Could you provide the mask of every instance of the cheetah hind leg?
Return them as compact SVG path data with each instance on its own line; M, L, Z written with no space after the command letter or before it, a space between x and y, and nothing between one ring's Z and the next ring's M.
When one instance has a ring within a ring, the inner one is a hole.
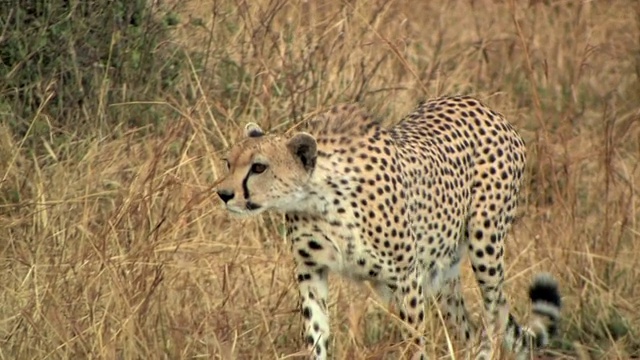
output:
M395 291L395 286L389 284L385 282L379 281L380 282L375 282L371 284L377 295L380 303L387 307L389 310L389 312L394 312L397 305L397 297Z
M381 282L377 282L372 284L377 295L381 303L387 306L388 312L398 317L405 323L401 325L401 333L405 341L413 338L416 346L413 347L411 360L427 360L428 358L425 352L424 345L424 336L415 336L418 334L411 334L411 328L418 331L419 334L424 334L424 326L422 325L424 320L424 302L425 297L420 295L420 291L422 291L422 286L417 282L406 281L407 286L402 286L396 290L395 285L391 285Z
M427 360L428 358L425 347L426 341L424 334L425 330L425 314L424 291L420 267L416 266L398 282L398 288L396 292L398 299L397 303L399 319L403 321L402 332L404 340L411 345L412 360Z
M385 327L382 333L385 334L385 341L399 342L402 340L398 332L399 328L394 327L395 323L391 322L392 326L390 326L389 319L394 317L398 318L399 299L396 285L381 281L371 282L372 287L375 292L379 306L381 306L387 311L378 312L377 310L374 314L375 321L381 326Z
M467 345L474 337L476 329L468 313L464 300L461 287L461 280L458 273L456 277L449 278L447 284L444 284L440 292L436 297L441 313L447 324L459 341ZM386 305L391 313L397 313L398 299L395 287L384 282L375 282L372 285L382 304ZM431 294L425 293L425 306L429 306L433 299ZM465 358L470 360L470 353L468 350Z
M459 343L462 343L467 349L465 349L465 359L471 359L471 349L476 330L465 304L459 273L458 276L450 279L442 288L438 297L438 302L442 316L449 328L455 336Z
M470 242L470 257L474 273L483 297L486 332L483 333L480 351L476 356L476 360L484 360L492 358L493 348L492 341L499 335L504 334L503 347L515 354L517 359L528 359L532 348L539 348L547 346L550 337L556 331L560 315L560 296L557 284L551 276L545 274L536 276L529 290L529 296L532 303L533 316L529 325L524 327L519 325L509 310L506 298L503 290L504 278L504 256L503 242L505 235L505 230L491 231L485 227L484 231L476 230L470 234L474 237ZM478 230L480 227L470 227Z

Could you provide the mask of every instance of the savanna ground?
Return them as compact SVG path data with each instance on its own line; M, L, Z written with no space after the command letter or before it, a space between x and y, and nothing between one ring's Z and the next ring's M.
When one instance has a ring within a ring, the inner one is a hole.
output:
M262 359L293 358L301 349L296 285L279 214L241 221L229 217L210 188L222 169L220 158L247 121L255 121L272 131L283 132L336 102L357 101L391 125L423 98L456 93L472 94L506 115L525 138L529 151L528 176L519 215L507 243L507 294L519 320L527 317L526 287L533 273L544 270L558 276L564 298L564 317L559 336L545 356L549 358L629 359L640 356L640 20L640 4L636 1L380 1L192 0L175 4L157 3L145 9L128 7L90 8L90 2L65 5L39 0L29 14L45 14L46 21L18 26L27 17L17 4L0 15L3 83L0 92L0 359L104 359ZM336 359L377 359L397 355L397 327L367 287L333 278L330 306L334 333L331 344ZM429 326L430 346L436 356L451 359L445 329L435 315ZM464 274L465 291L474 315L478 314L478 291L467 265ZM104 23L70 26L68 20L101 12L110 12Z

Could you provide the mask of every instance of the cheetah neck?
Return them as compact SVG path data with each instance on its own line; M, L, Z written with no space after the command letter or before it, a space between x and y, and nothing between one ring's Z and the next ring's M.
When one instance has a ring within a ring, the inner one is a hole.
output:
M331 217L334 201L336 197L336 191L333 184L340 183L340 179L346 178L343 176L333 171L319 160L314 170L313 174L307 182L300 188L295 205L285 213L294 213L303 214L316 217L327 218ZM342 180L342 185L346 182Z
M318 155L316 165L310 178L303 186L294 209L288 212L303 213L329 221L346 220L349 216L350 207L345 204L349 197L353 197L355 193L362 190L366 170L372 159L360 157L364 149L380 149L382 144L390 144L392 140L386 131L378 127L371 127L359 136L349 137L335 134L331 135L319 135L318 140ZM375 154L375 150L370 150Z

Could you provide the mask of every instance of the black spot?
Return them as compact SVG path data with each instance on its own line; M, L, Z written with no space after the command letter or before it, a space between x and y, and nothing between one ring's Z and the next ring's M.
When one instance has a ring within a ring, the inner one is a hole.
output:
M314 240L310 240L308 243L309 248L313 250L321 250L323 249L322 245L317 242Z
M410 307L412 308L416 308L417 306L417 298L413 297L412 299L411 297L410 303Z
M308 346L313 346L315 343L314 338L310 335L306 337L306 342Z
M312 310L308 307L304 307L302 313L303 317L306 319L310 319L312 314L311 311Z
M305 258L309 258L310 256L310 255L307 251L303 249L299 249L298 252L301 257Z
M490 256L494 254L495 252L495 250L493 246L491 245L487 245L485 248L486 253Z

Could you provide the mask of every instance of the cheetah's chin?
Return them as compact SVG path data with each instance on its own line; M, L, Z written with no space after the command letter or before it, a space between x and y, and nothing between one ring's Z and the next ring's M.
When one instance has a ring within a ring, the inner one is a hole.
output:
M225 209L227 209L228 213L230 213L232 217L239 219L244 219L256 216L264 211L264 208L260 207L261 208L251 209L244 209L246 208L241 209L234 207L229 207L229 206Z

